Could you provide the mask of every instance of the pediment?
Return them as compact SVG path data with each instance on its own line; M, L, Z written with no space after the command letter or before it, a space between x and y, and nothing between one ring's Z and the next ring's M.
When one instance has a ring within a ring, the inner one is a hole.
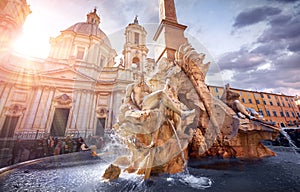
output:
M42 73L40 73L40 76L47 78L56 79L72 80L85 81L95 81L93 78L86 75L71 68L60 68L62 69L57 69L49 71L46 71Z

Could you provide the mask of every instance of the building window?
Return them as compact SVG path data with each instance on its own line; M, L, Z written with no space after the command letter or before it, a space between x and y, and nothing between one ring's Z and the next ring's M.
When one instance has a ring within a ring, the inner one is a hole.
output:
M85 49L84 47L77 47L77 52L76 57L77 59L81 59L81 61L84 57Z
M243 98L242 97L242 102L245 103L245 99Z
M297 115L300 119L300 113L297 112Z
M135 32L134 35L134 42L135 44L139 44L139 33Z
M215 92L218 93L218 89L219 88L215 87Z
M273 102L271 101L270 100L270 105L273 106Z
M294 112L291 112L293 117L295 118L295 116Z
M266 101L264 99L263 101L264 105L266 105Z
M268 93L267 97L270 99L271 99L270 95Z
M277 105L280 106L280 103L278 102L277 101Z
M262 94L261 93L261 97L264 98L264 95Z
M291 106L288 102L288 106L290 109Z
M263 116L264 116L264 114L262 110L260 108L259 110L259 114Z
M282 101L282 106L285 107L284 101L283 103Z
M284 115L283 111L280 111L281 118L282 117L284 117Z
M277 117L277 115L276 111L273 111L273 116L276 117Z
M286 101L288 101L288 98L285 98Z
M289 113L290 112L286 111L286 116L289 117L290 117Z
M256 100L256 104L260 104L260 101L258 100Z
M271 116L270 111L268 110L266 110L267 116Z
M103 67L105 65L106 57L102 56L101 55L100 63L100 67Z
M249 103L252 103L252 100L250 98L248 99Z

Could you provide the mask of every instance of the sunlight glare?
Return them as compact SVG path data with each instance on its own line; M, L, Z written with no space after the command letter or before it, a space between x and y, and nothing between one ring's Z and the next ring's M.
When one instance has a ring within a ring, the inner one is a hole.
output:
M14 43L13 46L14 51L19 54L29 57L47 58L45 57L47 57L50 50L49 37L49 35L44 33L42 28L39 23L41 22L35 17L36 18L32 17L29 16L24 25L21 33Z

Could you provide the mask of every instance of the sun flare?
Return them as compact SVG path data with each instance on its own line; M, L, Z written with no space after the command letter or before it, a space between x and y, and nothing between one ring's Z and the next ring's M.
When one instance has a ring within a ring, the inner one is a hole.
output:
M24 33L16 40L13 46L15 52L16 52L22 55L31 57L46 58L48 55L50 48L49 44L47 45L48 42L45 42L45 38L44 36L33 33Z
M13 48L15 52L25 56L32 57L45 58L47 57L50 50L49 38L48 34L43 33L40 28L41 28L39 24L40 23L36 18L28 17L28 19L25 23L23 27L22 31L18 38L14 41Z

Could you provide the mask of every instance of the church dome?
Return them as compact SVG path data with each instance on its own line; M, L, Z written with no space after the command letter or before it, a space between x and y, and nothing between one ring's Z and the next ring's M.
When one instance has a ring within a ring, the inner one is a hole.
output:
M80 22L73 25L65 30L61 31L64 32L70 32L90 37L93 36L98 38L104 41L104 43L111 47L111 44L107 36L99 27L100 22L100 18L96 12L97 12L96 8L91 12L87 14L87 18L86 22Z
M73 25L65 30L61 31L64 32L74 32L74 33L86 36L94 36L101 39L102 40L108 45L111 47L111 44L107 36L96 24L85 22L80 22Z

